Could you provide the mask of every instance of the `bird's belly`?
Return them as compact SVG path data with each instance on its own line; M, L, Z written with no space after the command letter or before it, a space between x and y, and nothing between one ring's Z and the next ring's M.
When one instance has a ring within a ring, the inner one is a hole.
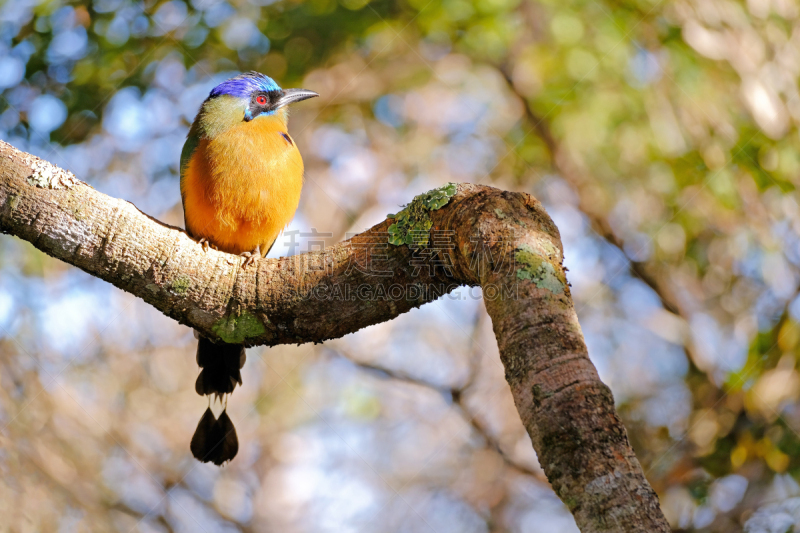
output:
M215 206L211 205L207 208L208 216L197 222L187 222L187 226L191 226L190 233L196 238L205 238L212 244L222 251L234 254L252 251L258 247L265 254L292 217L288 217L284 223L274 220L250 220L241 217L227 216L224 220L213 214L219 212Z
M187 170L187 181L184 194L185 216L187 229L193 237L206 239L223 251L236 254L251 251L260 245L262 253L266 253L279 234L291 220L298 206L303 178L303 163L294 144L287 145L281 136L277 138L284 144L272 143L267 146L251 138L239 139L223 139L225 144L214 141L201 143ZM232 142L238 147L233 157L229 148Z

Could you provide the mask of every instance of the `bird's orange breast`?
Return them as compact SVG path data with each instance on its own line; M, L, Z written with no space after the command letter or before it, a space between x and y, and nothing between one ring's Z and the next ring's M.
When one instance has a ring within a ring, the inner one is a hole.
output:
M291 220L298 206L303 182L303 163L299 152L287 132L284 120L270 116L243 122L211 139L202 139L189 161L181 187L184 203L186 228L193 237L206 239L223 251L236 254L253 250L258 246L266 253L279 234Z

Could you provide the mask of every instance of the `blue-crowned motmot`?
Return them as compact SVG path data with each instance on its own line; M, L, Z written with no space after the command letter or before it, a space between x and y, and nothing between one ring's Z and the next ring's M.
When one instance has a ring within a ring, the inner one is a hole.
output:
M270 77L251 71L225 81L214 88L202 105L190 129L180 160L181 189L187 233L205 246L245 257L242 267L246 267L267 254L279 234L291 220L299 204L304 169L301 156L287 129L287 105L319 95L314 92L301 89L281 89ZM196 362L202 369L194 386L198 394L222 397L242 382L240 370L246 361L244 345L222 343L199 337ZM219 465L232 459L238 451L238 440L232 423L224 408L218 420L209 407L199 423L191 442L191 451L198 460Z

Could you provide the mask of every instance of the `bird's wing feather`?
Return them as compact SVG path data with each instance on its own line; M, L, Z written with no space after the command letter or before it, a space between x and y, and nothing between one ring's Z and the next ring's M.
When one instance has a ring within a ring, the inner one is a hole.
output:
M185 204L186 198L185 189L184 191L187 169L191 158L200 143L201 136L195 127L192 127L187 137L187 139L182 149L180 161L180 184L183 206L185 211L186 206Z
M183 178L190 159L200 142L200 135L194 132L190 131L181 153L180 164L180 170L181 178Z

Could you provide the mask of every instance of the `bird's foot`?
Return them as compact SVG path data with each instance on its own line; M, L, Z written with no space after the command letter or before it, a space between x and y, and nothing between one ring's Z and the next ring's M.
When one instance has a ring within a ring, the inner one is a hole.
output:
M218 251L218 247L210 242L207 238L202 238L197 241L203 248L204 252L207 252L209 248L213 249Z
M242 268L245 268L250 265L255 263L256 259L257 260L262 258L259 244L253 251L249 252L244 252L239 254L240 256L245 257L245 259L242 265Z

